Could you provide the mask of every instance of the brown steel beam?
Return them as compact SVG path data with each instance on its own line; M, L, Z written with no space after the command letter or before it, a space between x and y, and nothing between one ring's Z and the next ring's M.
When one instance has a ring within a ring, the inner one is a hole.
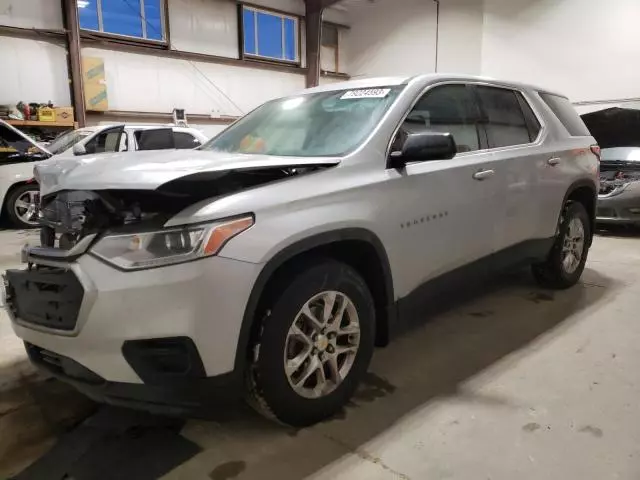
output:
M80 128L86 126L86 113L84 97L82 73L82 68L80 44L80 34L77 4L77 0L62 0L64 24L66 32L66 37L70 78L70 86L72 101L75 113L75 118Z
M305 0L305 17L306 39L306 55L307 65L306 84L307 88L318 86L321 72L320 56L322 27L322 18L324 9L337 3L341 0Z
M317 11L321 11L332 6L342 0L305 0L305 5L306 3L307 9L311 6L311 9Z
M52 29L25 28L21 27L16 27L4 25L0 25L0 36L46 41L53 43L64 43L66 33L64 30Z

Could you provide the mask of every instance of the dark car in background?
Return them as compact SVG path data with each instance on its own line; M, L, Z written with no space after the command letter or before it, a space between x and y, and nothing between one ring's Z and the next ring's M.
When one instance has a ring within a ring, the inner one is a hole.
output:
M640 147L602 148L601 157L600 189L598 198L597 217L597 222L603 224L623 224L640 226Z

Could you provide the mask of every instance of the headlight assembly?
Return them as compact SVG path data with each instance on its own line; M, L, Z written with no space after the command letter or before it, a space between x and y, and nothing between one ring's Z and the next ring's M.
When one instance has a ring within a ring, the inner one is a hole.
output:
M91 252L106 262L124 270L133 270L149 268L185 262L199 258L216 255L229 240L251 227L255 223L252 215L238 218L220 221L213 223L164 229L157 231L140 233L107 235L103 238L92 248Z

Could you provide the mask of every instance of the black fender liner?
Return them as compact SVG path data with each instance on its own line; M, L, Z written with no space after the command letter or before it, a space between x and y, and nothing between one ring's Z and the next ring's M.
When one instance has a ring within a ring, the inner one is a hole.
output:
M369 243L375 250L381 261L381 266L384 277L385 296L388 304L386 310L387 322L392 322L395 316L393 283L391 269L386 250L377 235L369 230L362 228L346 228L319 233L302 239L286 247L271 258L262 269L255 282L248 300L242 320L242 324L238 340L234 365L234 374L242 375L246 366L247 352L260 300L270 279L280 266L289 260L296 256L320 247L343 241L363 241Z

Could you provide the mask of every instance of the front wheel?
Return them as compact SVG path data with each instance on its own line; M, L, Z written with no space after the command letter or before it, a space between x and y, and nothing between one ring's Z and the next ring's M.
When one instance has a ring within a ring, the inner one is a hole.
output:
M546 261L533 266L533 274L538 283L543 287L557 289L566 289L577 283L584 269L589 249L589 240L591 236L589 217L585 208L581 203L574 202L567 204L563 212L558 235Z
M6 210L11 223L15 226L21 228L33 228L39 225L37 213L38 211L39 186L35 183L21 185L11 191L6 200Z
M349 266L332 260L314 262L300 272L285 279L279 284L263 323L250 376L250 402L260 413L294 426L310 425L335 414L346 404L366 372L373 352L375 333L375 315L373 299L365 282L359 274Z

